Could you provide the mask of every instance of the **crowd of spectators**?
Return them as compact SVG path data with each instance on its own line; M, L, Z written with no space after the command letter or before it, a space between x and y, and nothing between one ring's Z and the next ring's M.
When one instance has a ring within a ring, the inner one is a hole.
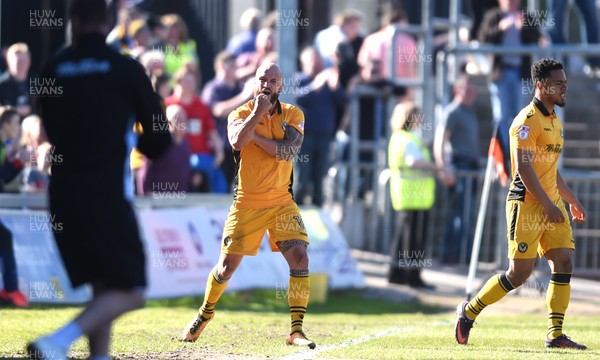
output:
M225 193L231 192L235 177L234 156L228 143L226 130L228 114L253 97L253 75L262 62L277 60L277 21L275 13L265 14L254 8L245 10L240 18L241 32L233 35L223 50L218 52L212 64L199 62L196 43L190 35L186 22L177 14L156 15L126 5L118 11L117 23L105 40L119 51L139 61L145 69L156 91L164 100L176 148L165 156L172 160L150 162L134 149L130 161L137 195L148 195L153 193L153 182L173 182L168 188L179 191ZM304 145L295 162L295 192L299 203L322 206L325 201L323 182L332 163L341 156L332 150L341 148L335 139L345 139L350 109L350 93L357 84L371 85L397 96L399 103L415 100L412 89L390 85L389 78L416 79L418 65L419 51L415 36L402 32L392 45L393 28L408 25L408 15L402 9L391 9L384 14L379 29L367 35L361 13L355 10L345 10L336 15L329 26L316 33L313 41L302 48L298 60L301 70L296 74L287 74L286 90L295 96L295 104L303 110L307 118ZM16 43L5 51L7 69L0 76L0 105L7 114L15 113L21 128L16 131L12 121L5 122L2 143L2 191L44 192L51 174L51 163L61 160L46 139L37 110L37 96L31 92L31 54L26 43ZM518 0L499 0L479 10L471 35L481 42L507 46L533 43L546 47L550 42L527 16ZM494 118L500 125L500 133L504 136L511 118L527 100L513 95L527 93L521 89L528 75L529 56L495 56L490 74L490 89ZM383 102L361 98L360 139L375 140L384 134L387 121ZM449 126L443 141L465 134L458 127L470 107L455 101L446 122L442 120L440 126ZM478 153L470 151L469 167L455 157L446 164L437 150L437 163L460 170L477 170ZM215 74L214 79L201 79L201 66L213 65ZM589 42L598 41L593 33L597 24L586 18ZM398 53L395 73L391 75L388 60L390 51ZM556 42L565 42L560 28L551 33ZM461 84L455 91L465 96L465 87ZM563 8L554 6L553 11L562 16ZM174 164L185 168L180 171L173 171ZM448 180L446 184L452 190L456 184ZM18 166L17 174L9 179L15 171L10 166ZM597 67L592 57L591 66Z

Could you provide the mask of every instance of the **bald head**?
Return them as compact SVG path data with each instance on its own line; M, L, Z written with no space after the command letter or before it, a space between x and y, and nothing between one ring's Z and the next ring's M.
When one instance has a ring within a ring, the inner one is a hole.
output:
M263 64L259 66L256 72L256 78L258 79L260 76L265 75L271 75L276 76L280 79L283 77L280 69L278 65L274 63L263 63Z
M274 63L264 63L257 69L255 77L255 97L261 94L267 95L272 103L276 102L283 88L283 75L278 65Z

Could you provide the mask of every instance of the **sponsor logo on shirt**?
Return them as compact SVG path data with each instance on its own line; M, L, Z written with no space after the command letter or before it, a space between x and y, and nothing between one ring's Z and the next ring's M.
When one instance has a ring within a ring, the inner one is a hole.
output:
M86 58L76 61L68 61L58 64L56 70L56 75L60 77L68 77L92 74L106 73L110 70L111 66L108 60L99 60L91 58Z

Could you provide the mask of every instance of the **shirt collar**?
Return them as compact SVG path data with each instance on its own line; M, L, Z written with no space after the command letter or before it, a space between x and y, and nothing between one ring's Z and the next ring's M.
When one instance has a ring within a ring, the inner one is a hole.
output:
M544 116L549 116L553 115L549 112L538 98L534 97L533 100L534 105L541 111Z

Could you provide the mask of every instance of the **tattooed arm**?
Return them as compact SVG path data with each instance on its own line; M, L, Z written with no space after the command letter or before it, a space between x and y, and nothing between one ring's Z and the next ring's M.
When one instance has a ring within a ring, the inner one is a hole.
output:
M253 137L253 140L256 144L270 155L287 161L291 161L299 151L303 141L304 137L297 129L292 126L287 126L286 131L284 135L284 139L279 141L266 138L255 133Z

